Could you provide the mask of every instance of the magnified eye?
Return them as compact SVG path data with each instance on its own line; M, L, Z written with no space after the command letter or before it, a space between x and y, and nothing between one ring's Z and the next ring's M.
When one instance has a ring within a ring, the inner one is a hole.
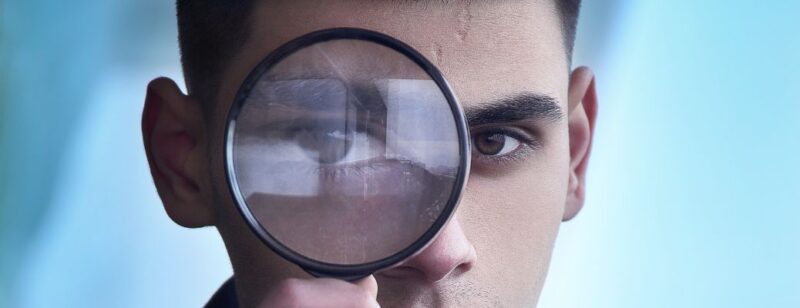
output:
M317 128L313 129L303 129L295 131L291 139L301 148L306 156L321 163L328 164L349 163L372 158L382 154L383 142L379 139L366 132L345 130L337 128Z
M310 130L307 129L294 132L294 139L300 147L301 147L307 152L313 153L318 160L323 163L334 163L342 159L349 151L352 144L352 136L348 136L348 133L341 129L322 129Z
M521 146L520 140L501 132L483 132L483 133L474 134L472 143L473 145L473 149L479 153L486 156L502 156L513 152Z

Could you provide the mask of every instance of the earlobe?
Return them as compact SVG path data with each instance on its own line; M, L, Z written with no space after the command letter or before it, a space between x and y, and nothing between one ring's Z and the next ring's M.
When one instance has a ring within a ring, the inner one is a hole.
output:
M574 70L570 78L569 93L569 117L568 121L570 154L569 174L567 195L564 214L562 220L567 221L575 217L582 209L585 199L586 172L591 151L597 111L597 98L595 88L595 79L591 70L585 67L581 67Z
M184 95L174 82L166 78L158 78L149 83L142 118L142 128L144 145L154 182L165 209L172 220L185 227L199 227L213 224L212 204L208 202L209 187L202 171L206 162L200 141L204 139L203 125L200 106Z

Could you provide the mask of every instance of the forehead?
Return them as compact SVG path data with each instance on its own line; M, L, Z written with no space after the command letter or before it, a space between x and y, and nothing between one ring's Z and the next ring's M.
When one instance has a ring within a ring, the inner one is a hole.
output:
M255 5L251 20L251 32L247 42L226 72L220 97L227 101L234 96L236 90L250 70L265 56L285 42L312 31L338 27L353 27L369 29L393 36L419 51L443 72L465 107L522 92L537 92L552 96L564 104L566 96L568 70L558 15L552 0L530 1L404 1L395 0L373 1L296 1L260 1Z

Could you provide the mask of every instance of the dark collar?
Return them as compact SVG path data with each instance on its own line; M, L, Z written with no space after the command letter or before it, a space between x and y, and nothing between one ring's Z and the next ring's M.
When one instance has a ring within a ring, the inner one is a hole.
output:
M231 277L218 289L205 306L207 308L239 308L235 285L233 277Z

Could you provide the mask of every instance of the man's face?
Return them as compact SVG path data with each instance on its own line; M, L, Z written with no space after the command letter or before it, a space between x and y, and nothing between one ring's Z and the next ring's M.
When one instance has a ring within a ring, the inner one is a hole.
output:
M266 55L287 41L315 30L338 27L358 27L385 33L411 45L437 66L448 80L465 110L482 110L530 94L552 97L565 115L559 119L527 118L510 122L490 122L470 127L472 137L495 136L491 140L505 142L506 155L489 155L473 147L472 170L457 213L435 242L420 254L394 268L376 275L379 285L379 301L383 306L444 305L465 307L496 306L518 307L534 305L542 288L555 238L564 213L570 170L570 144L566 113L569 76L559 17L553 0L536 1L481 1L445 3L438 1L259 1L253 11L250 37L225 73L209 128L210 172L217 202L215 223L225 242L233 264L239 295L245 305L254 305L278 280L288 277L308 277L300 269L277 256L252 234L239 214L227 189L222 156L224 120L237 89L251 69Z

